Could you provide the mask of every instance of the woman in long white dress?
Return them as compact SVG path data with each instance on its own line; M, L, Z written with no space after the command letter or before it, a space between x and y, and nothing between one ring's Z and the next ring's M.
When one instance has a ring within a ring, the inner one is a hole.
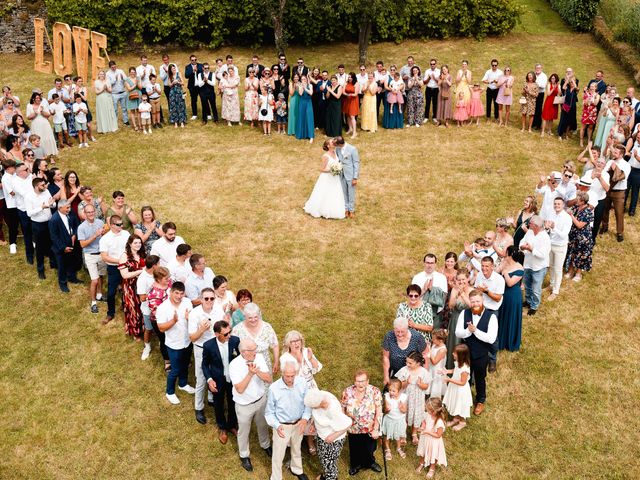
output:
M322 157L322 163L321 172L311 194L304 207L305 212L316 218L320 217L337 219L341 219L345 218L345 206L340 175L333 175L330 168L340 163L335 151L335 143L334 139L327 139L322 146L326 153Z
M47 102L42 99L42 94L38 93L33 93L31 97L30 102L27 106L26 111L27 117L31 123L31 133L39 135L41 139L41 143L45 156L54 155L58 155L58 150L55 139L53 130L48 119L50 114Z

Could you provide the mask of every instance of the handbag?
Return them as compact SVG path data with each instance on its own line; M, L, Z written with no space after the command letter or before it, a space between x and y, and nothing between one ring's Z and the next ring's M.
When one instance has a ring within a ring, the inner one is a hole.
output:
M128 96L129 100L136 100L140 98L140 95L138 91L136 90L134 90L130 92Z
M565 97L563 96L555 96L553 100L553 104L556 105L563 104L565 99Z
M505 86L503 92L503 96L504 96L508 97L512 95L512 87L506 86Z
M522 105L528 104L527 103L526 97L522 96L521 98L520 96L519 103Z

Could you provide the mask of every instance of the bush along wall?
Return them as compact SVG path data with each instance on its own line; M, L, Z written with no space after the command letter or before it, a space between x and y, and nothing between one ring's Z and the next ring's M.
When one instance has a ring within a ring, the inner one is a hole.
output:
M598 5L600 0L549 0L553 9L558 12L562 19L575 30L582 32L590 32L593 28L593 21L598 11Z
M273 33L270 20L264 9L264 0L220 0L213 2L198 0L116 0L61 2L57 0L44 0L48 9L49 23L59 21L101 32L109 36L110 49L116 50L138 44L175 43L186 46L202 45L213 48L228 44L255 46L273 44ZM402 7L380 12L373 20L372 41L399 41L409 38L444 38L458 36L481 38L492 35L502 35L511 31L519 20L521 9L516 0L494 0L490 2L478 0L403 0ZM358 29L357 19L349 15L340 7L341 3L310 0L296 1L288 0L284 20L287 41L296 44L319 44L336 41L357 41Z

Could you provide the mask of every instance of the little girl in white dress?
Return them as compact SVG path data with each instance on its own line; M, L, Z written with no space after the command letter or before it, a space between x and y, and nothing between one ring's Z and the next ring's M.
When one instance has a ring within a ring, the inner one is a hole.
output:
M443 402L449 413L454 418L446 424L455 431L459 431L466 426L466 419L470 417L473 404L471 389L469 384L470 372L470 357L469 348L464 344L460 344L455 347L453 354L455 368L452 370L441 370L445 373L453 373L451 378L445 376L444 381L448 384L446 393L444 397Z
M429 361L429 369L431 376L430 397L434 397L441 398L445 394L447 386L444 382L444 375L439 373L445 366L447 354L447 348L445 344L448 335L447 331L443 329L439 329L432 333L432 346L430 350Z
M388 391L384 396L384 414L382 422L381 432L384 437L383 444L384 442L385 456L386 460L392 460L390 445L391 440L396 440L397 451L401 458L405 458L406 454L402 448L406 441L406 431L407 425L406 421L407 397L406 393L401 393L402 383L396 378L389 380Z

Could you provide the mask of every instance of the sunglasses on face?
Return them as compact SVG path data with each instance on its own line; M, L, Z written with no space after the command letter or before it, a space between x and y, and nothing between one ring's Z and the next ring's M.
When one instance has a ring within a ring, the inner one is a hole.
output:
M214 299L214 297L203 297L203 300L206 301L213 301Z
M118 227L122 227L123 225L123 223L114 223L113 225Z
M226 337L230 336L231 332L230 330L229 332L227 332L223 334L221 335L226 338Z
M409 294L408 297L411 298L419 298L419 295L415 294Z

